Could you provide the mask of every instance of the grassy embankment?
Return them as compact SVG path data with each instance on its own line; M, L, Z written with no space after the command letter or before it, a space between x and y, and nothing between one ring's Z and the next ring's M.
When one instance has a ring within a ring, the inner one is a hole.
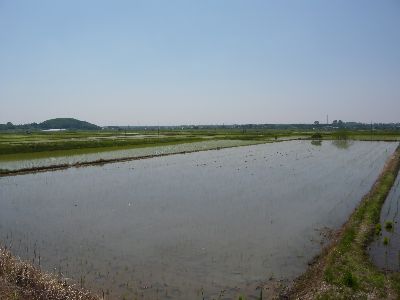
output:
M104 151L119 150L144 147L150 147L158 145L173 145L177 144L201 141L201 138L185 137L165 137L155 138L151 137L143 138L128 137L115 135L102 135L94 134L88 135L85 133L76 133L72 135L68 133L60 133L56 135L53 133L48 135L44 134L37 135L33 138L29 136L25 139L19 135L14 135L10 136L0 135L0 161L5 161L40 158L63 156L101 152Z
M274 132L258 132L254 131L246 133L236 130L204 131L161 131L159 135L157 131L135 132L119 132L115 131L101 132L70 131L56 132L36 132L28 134L22 133L0 133L0 161L8 161L41 158L54 157L93 153L108 151L159 146L172 145L213 140L248 140L258 142L266 141L280 137L284 137L293 135L293 133L284 131Z
M220 129L216 130L163 130L159 132L154 130L138 131L73 131L51 132L33 132L28 134L23 132L4 132L0 133L0 161L8 161L41 158L54 157L93 153L99 152L166 145L172 145L209 140L244 140L257 142L270 141L283 138L294 138L310 139L315 132L309 131L279 130L260 130L250 129L245 131L238 129ZM348 131L346 134L348 139L359 140L382 140L393 141L400 140L400 131ZM328 140L337 139L337 133L330 131L318 132L323 140Z
M390 130L382 131L372 131L362 130L354 131L340 130L329 132L322 132L323 139L330 139L332 140L340 138L343 135L345 135L347 139L353 140L366 141L400 141L400 131L388 131Z
M375 227L379 222L381 208L392 186L400 168L400 145L387 163L384 169L369 193L365 195L357 209L352 214L347 222L338 233L331 246L325 250L307 272L296 281L290 293L290 299L400 299L400 273L385 273L374 266L369 259L367 248L375 233Z

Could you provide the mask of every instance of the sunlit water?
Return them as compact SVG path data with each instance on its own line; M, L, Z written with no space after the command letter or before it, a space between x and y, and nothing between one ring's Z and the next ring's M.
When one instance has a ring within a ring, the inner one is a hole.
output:
M327 141L320 144L307 141L292 141L178 155L60 171L0 178L0 240L23 258L32 260L43 268L73 279L100 294L104 293L111 298L182 299L212 299L223 293L221 299L230 299L244 293L251 296L259 295L256 286L272 277L279 279L292 279L305 271L308 261L321 250L321 228L337 228L345 221L378 176L386 160L393 152L398 144L379 142L360 142L336 144Z

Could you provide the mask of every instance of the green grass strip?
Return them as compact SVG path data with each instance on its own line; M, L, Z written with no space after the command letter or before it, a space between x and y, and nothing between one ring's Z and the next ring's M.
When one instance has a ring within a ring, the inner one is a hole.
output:
M400 165L400 147L398 147L371 190L364 198L345 225L340 239L337 244L327 255L323 281L327 282L329 288L318 296L319 299L363 299L369 297L374 297L377 299L384 299L390 297L400 298L400 289L399 274L394 273L386 274L371 263L367 252L367 248L373 237L380 220L380 213L381 209L398 173Z

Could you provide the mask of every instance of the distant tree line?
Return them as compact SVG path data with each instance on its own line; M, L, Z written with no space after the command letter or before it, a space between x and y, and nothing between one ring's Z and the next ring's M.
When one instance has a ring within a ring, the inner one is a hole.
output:
M8 121L6 124L0 124L0 130L37 130L60 129L67 129L90 130L96 130L100 129L100 127L85 121L81 121L76 119L70 118L58 118L54 119L48 120L41 123L31 123L27 124L15 125Z
M104 128L114 130L156 130L159 128L163 130L192 130L235 129L241 129L245 130L252 129L258 130L262 129L293 130L312 130L316 129L327 130L335 130L343 128L350 130L370 130L371 128L375 130L400 130L400 123L371 123L345 122L341 120L335 120L329 124L323 124L317 121L316 121L311 124L253 124L209 125L188 125L166 126L109 126Z
M112 126L104 127L105 129L114 130L156 130L160 129L165 130L201 130L232 129L251 130L249 129L259 130L263 129L278 130L313 130L317 129L322 130L335 130L339 129L358 130L400 130L400 123L373 123L345 122L341 120L335 120L329 124L323 124L318 121L316 121L311 124L253 124L209 125L188 125L166 126ZM98 130L102 127L87 122L69 118L58 118L45 121L41 123L34 123L18 125L15 125L10 122L4 124L0 124L0 130L35 130L58 129Z

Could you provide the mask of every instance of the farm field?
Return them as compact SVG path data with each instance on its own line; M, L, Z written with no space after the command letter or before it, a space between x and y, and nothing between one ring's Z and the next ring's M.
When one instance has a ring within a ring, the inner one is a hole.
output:
M148 158L156 156L161 156L180 153L192 152L241 146L261 143L260 141L242 140L203 140L196 142L166 143L158 144L150 144L134 147L117 147L112 150L109 148L104 149L100 148L93 148L90 150L97 150L89 152L82 149L83 154L78 154L82 151L69 150L71 151L56 151L50 153L40 153L47 155L43 158L36 157L35 159L11 160L0 161L0 169L12 171L17 171L23 169L34 170L42 167L73 166L88 163L115 161L127 159L133 159ZM63 155L54 155L54 152ZM66 152L70 152L70 155L66 155ZM46 157L49 154L55 156Z
M65 166L99 161L103 163L108 160L114 161L119 159L134 158L159 155L206 150L278 141L301 139L328 140L342 140L343 137L336 132L318 132L318 138L315 138L316 133L311 131L279 130L257 130L218 129L214 130L166 130L156 131L152 130L126 131L74 131L46 132L36 131L28 133L24 132L0 132L0 172L14 171L20 169L30 169L63 165ZM380 131L374 132L360 131L346 131L345 140L384 141L400 141L400 131Z
M176 144L207 140L254 140L263 141L281 138L285 138L299 135L305 137L309 135L308 133L302 133L283 131L250 131L245 133L237 130L194 131L184 130L180 131L176 130L174 131L163 131L159 132L155 131L86 131L36 132L29 133L21 132L0 132L0 160L16 160L26 158L35 158L35 153L40 157L44 157L53 155L58 156L67 154L71 155L76 151L79 153L89 153L95 151L106 151L130 148L169 144ZM53 151L68 151L66 153Z
M0 300L400 300L400 1L134 1L24 1L0 0L0 188Z
M0 196L3 200L0 215L0 240L14 253L48 271L70 278L100 295L104 294L110 299L126 297L145 299L214 299L220 297L234 299L240 296L259 297L259 287L271 281L282 283L295 279L307 269L309 261L320 252L327 241L328 231L340 228L375 181L389 156L394 152L399 143L353 141L342 143L326 140L316 143L305 140L263 144L161 157L74 169L0 178Z

